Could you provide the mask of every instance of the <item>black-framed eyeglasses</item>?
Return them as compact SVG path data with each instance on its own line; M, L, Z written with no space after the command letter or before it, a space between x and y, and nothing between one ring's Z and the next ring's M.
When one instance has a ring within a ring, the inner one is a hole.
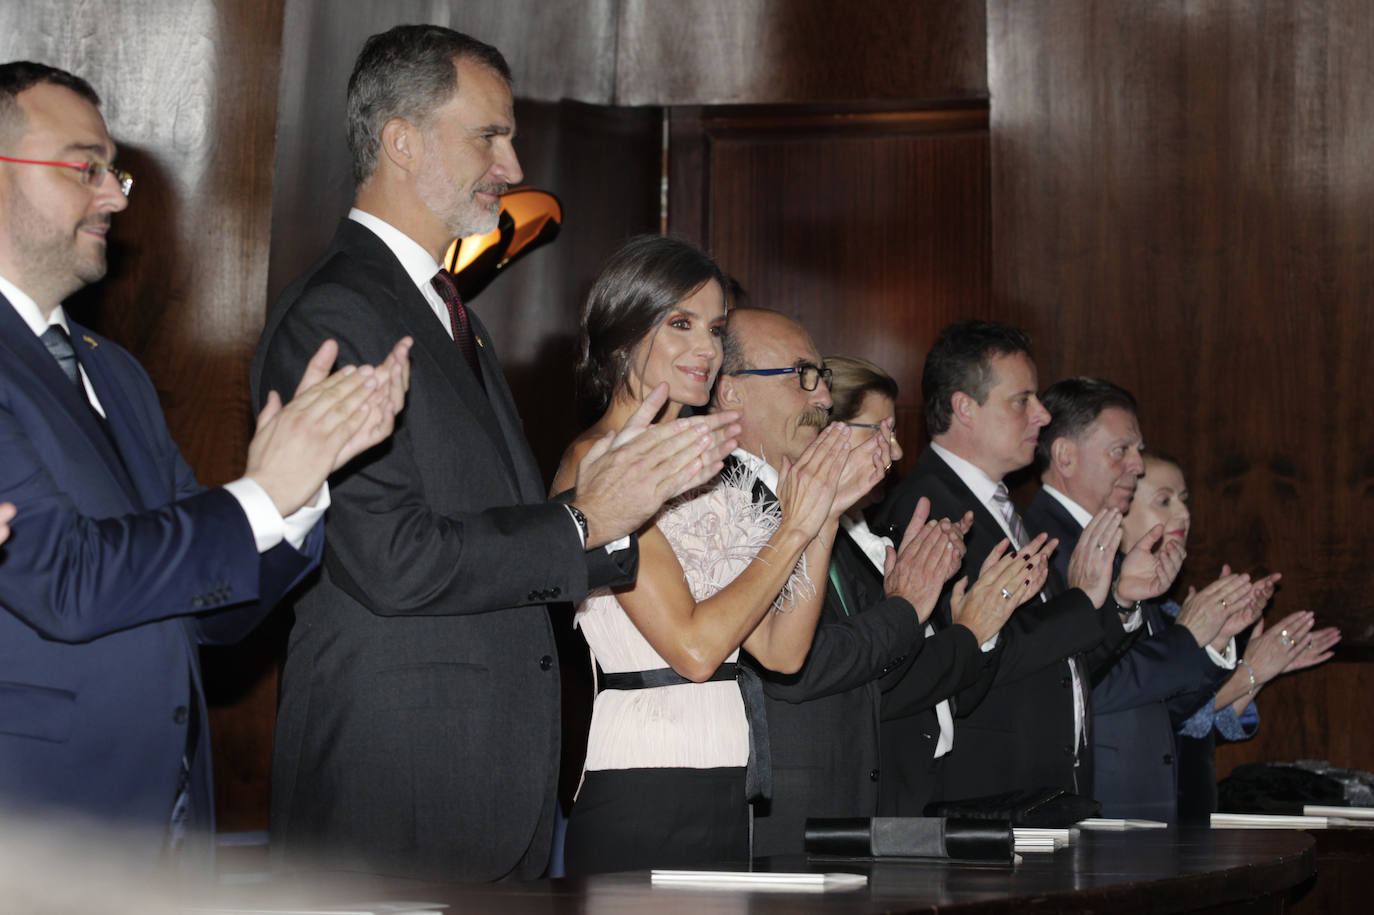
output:
M31 160L0 156L0 160L17 164L30 164L78 169L81 173L81 182L84 186L94 189L100 187L107 173L113 176L124 196L128 197L134 182L132 175L126 171L117 169L108 164L94 161L86 162Z
M845 425L850 427L870 429L876 431L880 430L882 427L882 423L845 422Z
M802 390L807 391L814 391L822 379L829 388L833 375L832 370L809 363L803 363L799 365L781 368L761 369L745 369L736 371L728 374L735 375L747 375L774 376L793 373L797 373Z

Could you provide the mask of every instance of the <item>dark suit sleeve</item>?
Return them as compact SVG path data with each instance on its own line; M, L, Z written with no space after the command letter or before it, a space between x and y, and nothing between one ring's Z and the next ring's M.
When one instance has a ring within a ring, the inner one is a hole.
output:
M790 675L761 670L765 694L792 703L799 703L848 691L887 674L921 650L922 626L913 607L904 599L893 596L851 617L821 623L818 627L805 663L798 673Z
M588 558L565 506L550 502L501 506L473 512L446 514L435 510L419 483L422 477L403 410L393 436L333 476L325 564L336 584L377 615L398 615L473 613L580 598L589 590ZM337 283L323 283L307 289L282 320L268 342L255 390L260 399L268 389L288 391L324 338L339 341L339 364L376 364L386 357L398 334L379 320L373 307L360 292ZM464 440L473 430L454 428L452 455L425 455L426 460L451 462L453 475L464 473ZM412 385L409 398L435 396Z
M154 620L197 614L258 599L258 555L246 517L236 500L223 489L202 491L181 479L176 486L184 496L154 510L105 518L85 516L57 482L21 421L5 403L0 408L0 501L13 501L20 511L0 562L0 604L50 640L82 643ZM164 431L160 449L174 448Z
M1184 626L1168 625L1161 631L1137 640L1130 650L1119 660L1093 688L1093 710L1097 715L1144 706L1170 699L1181 694L1193 692L1211 682L1211 671L1217 667Z
M972 632L966 627L957 625L937 632L924 639L919 652L902 669L884 678L881 717L888 720L909 716L930 708L972 686L996 664L991 654L982 652Z

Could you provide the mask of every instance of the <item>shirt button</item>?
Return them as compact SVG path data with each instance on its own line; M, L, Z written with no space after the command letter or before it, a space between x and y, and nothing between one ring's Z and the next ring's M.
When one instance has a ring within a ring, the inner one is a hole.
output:
M870 771L869 776L870 780L875 782L879 780L879 770L875 768Z
M541 670L546 671L550 670L553 664L553 660L551 656L546 655L540 658L539 665Z
M174 709L173 719L176 724L183 724L187 721L188 715L188 710L186 706L179 706Z

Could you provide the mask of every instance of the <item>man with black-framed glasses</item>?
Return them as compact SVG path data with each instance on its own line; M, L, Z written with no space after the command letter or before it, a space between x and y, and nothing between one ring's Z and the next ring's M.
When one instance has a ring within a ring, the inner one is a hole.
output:
M822 381L829 387L833 372L822 365L804 361L792 366L777 368L751 368L739 369L729 373L736 376L751 375L769 377L790 374L797 375L801 389L805 392L815 392Z
M771 803L754 821L754 855L801 854L807 817L871 817L877 815L881 783L878 719L885 689L918 664L952 692L975 679L983 667L977 637L964 628L925 639L924 624L962 552L963 527L947 521L913 527L882 579L872 571L868 557L837 523L819 535L830 546L826 569L809 572L827 589L821 619L802 671L784 676L757 667L764 685L773 776ZM773 502L783 465L796 459L831 419L830 373L806 330L787 316L766 309L740 308L729 313L722 366L711 408L738 411L741 430L732 465L755 475L755 502ZM834 508L837 518L873 486L868 480L859 492L843 483ZM882 471L891 463L887 433L868 439L878 444ZM852 460L845 467L846 478L872 469Z

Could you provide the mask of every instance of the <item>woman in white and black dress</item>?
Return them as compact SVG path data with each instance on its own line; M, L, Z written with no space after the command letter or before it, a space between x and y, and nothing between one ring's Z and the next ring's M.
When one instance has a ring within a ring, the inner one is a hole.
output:
M888 455L874 443L851 451L847 427L829 423L794 466L784 465L772 510L754 505L751 479L728 478L673 501L639 535L639 573L633 588L595 592L579 607L576 619L598 664L601 690L594 705L585 772L568 824L565 864L567 874L716 863L742 865L748 860L749 811L745 785L751 735L735 666L741 645L770 670L796 671L805 660L818 619L833 533L844 508L836 499L846 461L852 462L845 488L865 490L879 479ZM721 363L728 283L709 256L680 239L644 236L630 241L607 262L584 307L578 382L579 406L594 424L568 448L553 488L556 493L572 485L577 464L595 442L619 428L650 392L666 383L669 400L660 421L673 421L685 405L705 406Z

